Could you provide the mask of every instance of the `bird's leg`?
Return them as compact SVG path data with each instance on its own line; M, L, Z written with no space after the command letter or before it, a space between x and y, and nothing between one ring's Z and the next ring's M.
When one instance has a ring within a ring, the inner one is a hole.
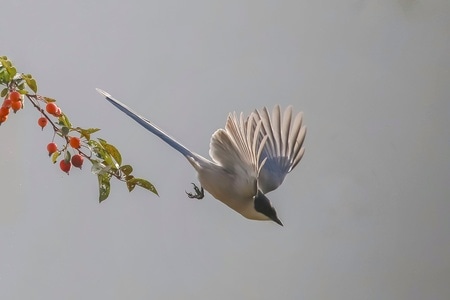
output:
M187 196L192 199L193 198L201 200L204 196L204 188L202 187L199 188L196 184L192 183L195 193L190 193L186 191Z

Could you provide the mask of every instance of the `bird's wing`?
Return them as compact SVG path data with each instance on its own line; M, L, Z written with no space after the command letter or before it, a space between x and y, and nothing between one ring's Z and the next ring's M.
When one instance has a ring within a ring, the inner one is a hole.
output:
M228 171L245 179L249 179L254 180L255 184L258 176L260 161L260 156L264 146L264 138L259 139L259 136L254 133L261 129L262 123L256 124L253 119L244 119L241 113L238 119L237 113L233 113L228 116L225 128L217 130L212 136L210 146L210 155L213 160L222 166Z
M258 182L259 188L265 193L273 190L280 186L286 176L300 161L304 153L303 143L306 135L306 127L302 125L303 113L298 113L293 120L292 115L292 107L290 106L285 110L282 116L279 105L274 107L271 117L265 107L261 110L255 110L252 116L253 121L249 118L248 122L252 121L253 126L258 134L258 141L257 146L263 145L261 153L258 163L262 166L259 173Z

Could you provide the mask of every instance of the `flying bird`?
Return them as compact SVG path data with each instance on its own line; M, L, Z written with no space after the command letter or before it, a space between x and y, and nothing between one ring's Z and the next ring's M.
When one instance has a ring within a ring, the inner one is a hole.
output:
M160 138L173 148L182 154L197 171L200 188L193 184L196 194L187 193L190 198L203 198L204 190L208 191L211 195L246 218L254 220L271 220L282 226L283 225L266 193L276 189L281 185L286 175L295 168L300 161L304 153L303 143L306 135L306 127L302 125L303 114L299 113L293 116L292 106L287 107L282 115L279 105L274 106L271 115L265 107L260 110L256 110L246 117L242 114L230 113L227 119L225 128L216 130L212 136L210 143L210 160L190 150L160 129L147 119L141 116L103 90L97 89L107 100L142 126Z

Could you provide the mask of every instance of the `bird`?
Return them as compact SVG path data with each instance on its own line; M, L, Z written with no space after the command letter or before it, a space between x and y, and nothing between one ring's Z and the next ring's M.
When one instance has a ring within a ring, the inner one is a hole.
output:
M299 112L293 117L293 106L288 106L282 114L279 105L275 105L271 115L266 107L252 112L246 117L242 113L238 114L234 112L229 114L224 128L217 129L211 136L209 154L211 159L206 158L190 150L152 123L106 92L100 89L95 89L112 104L135 121L154 134L183 155L197 172L200 188L193 184L195 193L187 193L189 198L203 199L205 190L215 198L247 219L273 221L282 226L284 226L270 200L266 197L267 193L276 189L281 185L287 174L295 168L303 157L305 150L303 146L306 134L306 128L303 124L303 113Z

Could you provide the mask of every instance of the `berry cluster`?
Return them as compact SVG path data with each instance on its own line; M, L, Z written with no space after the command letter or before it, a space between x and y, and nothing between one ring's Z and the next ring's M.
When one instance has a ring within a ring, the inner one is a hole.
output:
M66 145L59 151L57 144L53 141L47 145L47 150L50 156L54 156L54 162L56 162L56 158L65 151L65 157L61 160L59 165L61 170L66 173L69 174L72 165L76 167L81 169L84 160L83 156L85 155L80 151L81 145L81 140L79 137L64 135L66 141ZM61 109L53 102L47 102L45 108L46 112L54 117L58 118L62 116ZM48 115L45 115L43 111L41 111L42 115L38 120L38 124L43 130L50 120ZM72 155L68 150L68 144L74 151L78 151L78 153ZM63 130L57 129L55 125L52 123L56 133L62 134Z
M51 122L56 133L60 133L61 136L65 137L66 144L60 151L56 143L52 142L47 145L47 149L49 156L54 155L54 159L64 152L66 155L60 162L59 166L62 171L68 174L72 165L81 169L84 159L84 155L81 151L81 140L79 137L69 136L63 133L64 130L61 130L50 120L49 115L54 116L52 117L58 118L62 116L62 110L53 102L48 98L36 98L37 100L41 100L45 102L45 112L39 108L42 115L38 120L38 124L43 130L49 122ZM11 90L6 96L0 109L0 124L6 122L11 109L14 113L23 108L23 95L16 90ZM79 152L72 155L68 150L68 144L73 150ZM46 111L49 114L45 114Z
M29 74L19 73L9 59L5 56L0 56L0 86L4 86L0 91L0 100L4 98L0 108L0 124L7 122L11 109L14 113L24 108L24 100L28 100L31 104L40 114L37 122L41 129L51 126L53 133L53 139L47 146L47 151L54 164L60 159L59 166L62 171L68 174L72 167L81 168L85 160L92 164L91 172L98 177L99 191L99 201L101 202L109 196L110 190L110 180L114 178L125 183L130 192L138 186L157 194L155 187L147 180L135 177L131 174L134 169L129 165L122 165L122 158L118 149L102 138L91 139L91 135L101 129L95 128L83 128L73 126L68 118L56 104L54 99L36 94L38 89L36 80ZM55 138L62 141L59 145L55 142Z
M7 119L11 109L12 109L14 113L23 108L23 101L22 96L19 92L15 91L11 91L6 97L4 100L2 105L0 109L0 124L4 123Z
M66 155L66 157L65 158L61 160L59 165L61 170L66 173L69 174L72 164L75 168L76 167L81 169L84 160L83 156L85 155L81 153L82 152L72 155ZM52 142L47 145L47 150L50 156L57 152L59 154L63 151L59 151L57 144L53 142ZM69 137L69 145L77 151L80 147L80 138L76 137Z

